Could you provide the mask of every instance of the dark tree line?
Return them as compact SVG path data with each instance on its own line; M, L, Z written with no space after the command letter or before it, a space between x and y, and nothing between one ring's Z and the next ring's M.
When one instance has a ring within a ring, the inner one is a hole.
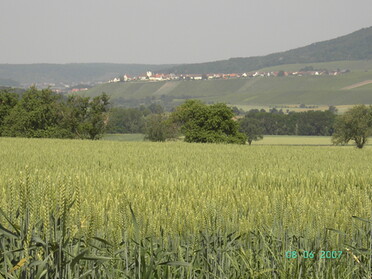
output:
M31 87L20 95L7 90L0 90L0 136L17 137L60 138L99 139L103 134L107 125L108 115L109 97L105 94L92 98L73 95L66 97L55 93L48 89L39 90L35 87Z
M160 105L156 104L152 104L148 106L142 106L135 108L115 107L110 110L109 115L109 119L107 129L107 133L145 133L146 127L146 123L149 119L151 114L160 114L164 113L164 108Z
M286 114L273 108L268 112L261 110L251 110L243 117L236 121L233 109L222 103L210 105L205 104L197 100L189 100L176 108L170 113L165 113L162 106L155 104L146 107L142 106L138 108L113 108L109 111L109 98L105 93L93 98L76 95L64 96L54 93L49 89L38 90L35 86L23 92L16 93L6 89L0 89L0 136L17 137L99 139L106 130L112 133L145 133L148 140L157 141L163 141L177 138L183 134L185 142L216 143L234 143L243 144L262 139L264 135L292 135L333 136L333 144L345 144L352 140L358 148L362 148L372 134L372 106L356 106L341 116L336 116L334 106L327 111L310 111L297 113L293 112Z
M320 136L329 136L333 134L336 116L334 112L329 110L327 111L322 111L292 112L285 114L275 110L268 112L256 110L251 110L245 115L244 119L254 119L256 120L254 125L261 127L262 130L262 134L269 135L297 135Z

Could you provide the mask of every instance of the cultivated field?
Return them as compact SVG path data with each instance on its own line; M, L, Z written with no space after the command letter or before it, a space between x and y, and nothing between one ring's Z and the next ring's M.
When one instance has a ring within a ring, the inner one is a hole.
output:
M9 278L18 278L54 265L62 278L78 278L88 271L88 278L370 278L371 266L372 150L369 146L362 150L351 147L317 146L250 146L206 144L94 141L0 138L0 207L4 212L0 217L0 262L0 277L9 274ZM13 268L24 259L19 268Z

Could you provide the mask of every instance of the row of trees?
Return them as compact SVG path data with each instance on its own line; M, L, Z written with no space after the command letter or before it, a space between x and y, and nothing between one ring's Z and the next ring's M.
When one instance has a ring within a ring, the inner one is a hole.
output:
M356 106L341 116L336 116L334 110L322 111L312 111L288 114L258 111L254 110L249 112L242 118L237 121L233 120L234 116L232 109L223 104L206 105L199 101L194 100L190 100L178 107L169 115L163 114L151 115L147 123L146 138L153 141L163 141L177 138L182 134L186 142L221 143L234 143L243 144L262 139L264 134L278 135L297 135L332 136L332 142L335 144L346 144L353 140L358 148L362 148L367 141L368 137L372 135L372 106L368 107L364 105Z
M233 119L235 111L223 104L217 104L209 106L195 100L191 100L178 107L170 114L165 113L163 107L157 104L153 104L147 107L143 106L136 108L128 108L118 107L110 109L107 133L146 133L147 140L160 141L178 138L182 133L185 137L185 141L190 142L218 142L239 143L243 142L244 132L239 134L239 125ZM251 125L246 132L251 135ZM250 138L249 136L247 141L251 143Z
M40 90L32 87L20 95L6 90L0 90L0 136L21 137L39 137L97 139L101 137L107 128L110 133L146 133L146 139L153 141L163 141L171 139L176 139L183 135L186 142L214 143L232 143L243 144L262 139L264 134L273 135L303 135L326 136L333 135L332 140L334 144L345 144L353 140L358 148L362 148L372 134L372 106L356 106L341 116L336 116L334 111L313 111L286 114L273 111L269 113L263 111L253 110L247 113L243 118L236 120L233 110L225 104L218 104L208 105L196 100L189 100L179 106L171 113L166 114L161 106L153 104L147 107L141 107L134 109L114 108L109 112L109 97L105 94L92 98L73 95L66 97L54 93L49 89Z
M244 122L248 122L252 125L258 126L262 129L261 133L267 135L297 135L320 136L329 136L333 134L336 115L334 112L329 110L325 111L321 111L291 112L287 114L274 112L276 111L267 112L255 110L251 110L244 116Z
M105 93L92 99L88 97L77 96L73 95L66 98L47 89L39 90L35 87L31 87L21 95L5 90L0 90L0 136L21 137L52 138L68 138L91 139L99 139L103 134L108 120L109 98Z
M245 143L247 140L249 144L256 140L262 139L264 135L320 135L327 136L332 135L336 115L331 111L312 111L286 114L273 111L269 112L254 110L249 111L244 117L236 121L232 120L235 116L232 109L223 104L206 105L199 101L194 100L190 100L178 107L167 117L165 114L161 115L152 116L147 123L147 138L151 140L162 141L183 134L186 142L215 142L238 143Z

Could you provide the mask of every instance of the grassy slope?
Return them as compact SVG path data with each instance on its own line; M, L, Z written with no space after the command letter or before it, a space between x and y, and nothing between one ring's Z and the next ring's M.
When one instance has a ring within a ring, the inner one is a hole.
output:
M141 100L150 97L157 99L166 96L172 98L174 105L186 98L196 98L208 102L224 102L235 105L268 105L299 104L330 105L350 105L363 103L372 104L371 84L349 90L340 90L343 88L359 82L372 79L372 61L343 61L337 62L306 64L285 65L263 69L265 71L274 71L278 70L295 71L307 66L312 66L316 69L349 69L353 72L337 76L320 76L286 77L278 78L272 77L224 80L196 81L143 82L104 84L91 89L85 93L92 96L105 92L111 95L114 102L117 98Z

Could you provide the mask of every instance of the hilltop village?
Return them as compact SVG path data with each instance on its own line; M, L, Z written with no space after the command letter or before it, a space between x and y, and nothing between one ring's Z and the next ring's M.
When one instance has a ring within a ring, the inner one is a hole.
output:
M349 72L349 70L336 70L332 71L324 70L305 70L301 71L296 71L292 72L286 71L278 71L262 72L258 71L245 73L235 73L227 74L221 73L199 74L173 74L153 73L149 70L146 75L134 76L125 75L113 79L108 81L108 83L122 82L139 81L146 81L153 82L160 81L183 80L201 80L224 79L244 78L265 77L269 77L304 76L334 76L345 73Z

